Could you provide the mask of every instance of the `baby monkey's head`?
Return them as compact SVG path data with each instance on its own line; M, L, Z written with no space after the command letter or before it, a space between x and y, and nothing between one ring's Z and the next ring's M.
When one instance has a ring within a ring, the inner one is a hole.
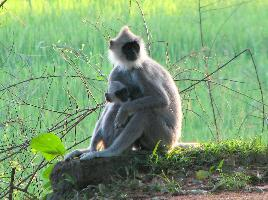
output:
M122 104L121 103L138 98L142 96L141 90L136 86L131 86L127 87L122 83L118 81L111 81L108 88L108 92L106 93L105 94L106 101L111 102L118 103Z
M144 44L143 40L138 36L131 32L129 28L126 26L124 26L119 33L115 38L110 40L109 45L109 57L111 61L113 64L122 66L127 67L139 66L140 64L147 55Z

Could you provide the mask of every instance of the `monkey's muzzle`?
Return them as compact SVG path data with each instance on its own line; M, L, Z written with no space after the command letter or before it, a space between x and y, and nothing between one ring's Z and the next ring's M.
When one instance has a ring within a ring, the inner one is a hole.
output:
M107 102L112 102L112 100L109 94L110 93L105 93L105 98Z

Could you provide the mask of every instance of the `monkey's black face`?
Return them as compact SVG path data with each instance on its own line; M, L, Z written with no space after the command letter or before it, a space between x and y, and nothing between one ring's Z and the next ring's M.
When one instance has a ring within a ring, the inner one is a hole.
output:
M129 93L127 89L128 88L124 88L115 92L115 96L123 102L127 101L129 97Z
M127 88L125 88L115 91L115 93L105 93L105 98L107 102L115 102L113 103L120 102L126 102L130 97L129 90L128 92Z
M134 61L138 58L140 51L140 46L138 42L136 41L132 41L127 43L122 46L122 51L124 55L128 61Z

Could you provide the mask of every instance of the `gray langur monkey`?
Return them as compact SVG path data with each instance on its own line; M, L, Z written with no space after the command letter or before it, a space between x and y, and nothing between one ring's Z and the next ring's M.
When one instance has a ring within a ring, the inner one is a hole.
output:
M182 117L181 99L175 83L167 70L147 55L144 43L142 39L131 32L129 28L125 26L114 39L110 40L109 53L109 57L114 66L109 78L109 84L113 81L118 81L127 86L134 85L138 86L142 93L142 97L136 99L114 107L114 115L109 119L116 129L122 128L122 130L109 147L101 151L96 151L93 147L88 150L81 153L80 160L86 160L98 157L108 157L120 155L127 150L138 140L143 149L152 150L159 141L161 145L167 148L171 148L176 145L181 135ZM103 123L104 119L100 118L95 129ZM95 143L96 137L93 137L91 143ZM108 112L106 106L104 112Z

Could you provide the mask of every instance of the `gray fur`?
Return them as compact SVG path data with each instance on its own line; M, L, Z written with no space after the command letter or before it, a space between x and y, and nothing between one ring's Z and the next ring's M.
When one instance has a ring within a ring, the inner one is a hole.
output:
M109 104L105 107L104 116L108 109L112 114L108 125L114 124L116 129L121 129L120 134L113 140L111 145L102 151L96 151L92 146L98 138L98 128L105 118L101 117L96 126L89 150L83 153L80 159L91 159L95 157L106 157L115 156L120 154L127 150L138 140L141 146L151 151L160 140L162 145L168 148L172 148L180 138L181 132L182 117L181 102L177 87L170 74L159 64L147 55L142 39L131 32L128 27L123 27L118 35L112 42L109 52L109 57L115 66L110 74L109 83L113 81L118 81L127 86L136 85L141 89L142 97L127 102L117 107L113 105ZM128 42L137 41L140 46L140 53L135 61L129 61L121 51L123 45Z

